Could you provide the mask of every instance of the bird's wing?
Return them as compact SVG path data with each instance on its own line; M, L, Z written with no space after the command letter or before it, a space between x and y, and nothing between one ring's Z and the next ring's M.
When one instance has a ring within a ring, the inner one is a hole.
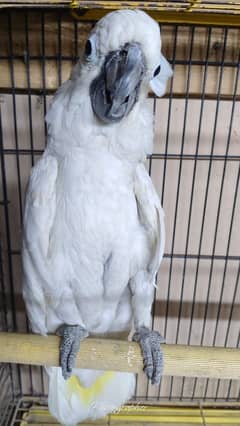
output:
M34 332L38 332L44 334L47 332L45 323L46 317L46 295L47 291L51 286L51 272L49 263L49 246L51 230L55 215L56 207L56 182L58 169L57 160L45 150L45 153L32 170L30 177L26 196L23 229L23 242L22 251L23 273L23 294L26 304L31 327Z
M144 165L140 163L137 167L136 172L134 185L135 195L136 199L141 223L147 231L151 242L152 254L148 267L148 271L154 283L156 273L157 273L163 256L165 243L164 213L158 196L150 178Z

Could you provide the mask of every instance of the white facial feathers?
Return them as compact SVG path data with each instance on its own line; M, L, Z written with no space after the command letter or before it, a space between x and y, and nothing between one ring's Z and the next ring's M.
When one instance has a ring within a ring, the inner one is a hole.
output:
M106 15L97 23L92 32L89 39L92 45L93 64L95 65L98 57L99 65L102 63L101 59L106 57L108 53L116 50L128 43L139 43L142 49L146 61L147 73L146 77L149 82L151 89L155 92L157 96L162 96L165 92L165 88L168 78L172 77L171 67L161 53L161 39L159 25L148 15L144 12L139 10L118 10ZM157 79L153 78L155 70L160 66L162 67Z
M150 81L150 86L153 92L159 97L163 96L165 93L168 79L172 77L173 73L172 69L170 65L163 55L161 55L159 67L159 73L153 77Z

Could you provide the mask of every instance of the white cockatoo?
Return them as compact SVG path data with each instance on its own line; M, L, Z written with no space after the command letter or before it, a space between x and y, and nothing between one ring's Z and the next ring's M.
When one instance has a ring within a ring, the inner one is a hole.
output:
M133 395L135 386L135 375L129 373L94 371L74 368L74 361L82 340L88 336L128 335L133 321L135 330L133 339L141 345L143 356L144 370L153 383L159 383L162 368L161 337L158 332L150 330L151 313L156 275L163 255L164 243L164 230L163 213L159 199L144 165L147 154L152 153L153 137L153 118L152 109L147 97L150 87L159 97L164 94L167 80L172 74L171 67L161 53L161 40L158 24L141 10L123 10L110 13L100 20L92 31L86 44L84 58L75 67L69 80L64 83L56 93L46 118L48 130L48 144L42 157L32 169L26 197L22 251L23 265L23 293L32 330L43 335L54 333L61 335L60 358L61 367L48 368L49 380L49 410L64 425L73 425L87 418L99 418L119 407Z

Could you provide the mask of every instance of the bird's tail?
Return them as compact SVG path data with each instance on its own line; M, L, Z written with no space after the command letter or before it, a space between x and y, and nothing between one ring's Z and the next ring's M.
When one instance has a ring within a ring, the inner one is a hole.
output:
M131 373L112 372L110 371L105 372L101 371L85 370L73 369L73 375L66 381L62 375L61 368L57 367L51 367L47 369L49 377L49 395L48 400L49 410L54 417L61 423L68 426L74 426L78 423L88 418L93 419L100 418L117 409L122 405L133 395L135 387L135 375Z

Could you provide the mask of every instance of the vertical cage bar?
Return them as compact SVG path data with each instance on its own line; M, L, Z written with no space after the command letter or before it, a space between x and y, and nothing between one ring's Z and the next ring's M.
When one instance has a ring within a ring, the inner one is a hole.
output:
M152 314L151 327L152 331L154 326L154 321L156 309L156 286L154 289L154 298L152 308ZM152 173L152 166L153 158L152 153L149 157L149 165L148 169L149 175L150 177ZM156 111L156 97L154 94L153 105L153 114L154 120L153 120L155 123ZM146 390L146 395L145 397L147 401L148 399L150 380L148 380ZM156 279L157 281L157 276Z
M46 86L46 64L45 43L45 14L44 9L41 13L41 50L42 72L42 85L43 107L43 117L44 125L45 143L46 146L47 142L47 125L45 119L47 111L47 100L46 95L47 97ZM44 372L43 367L40 367L41 381L42 393L44 394L45 392L44 379ZM61 36L60 38L60 42L59 49L61 46ZM61 79L61 74L59 74L59 78Z
M163 207L164 205L164 200L166 181L167 158L168 156L169 138L170 134L171 114L172 110L173 92L173 78L171 79L170 86L169 102L168 111L167 130L166 134L165 151L165 156L163 170L163 175L162 182L163 182L162 186L161 203ZM177 40L178 32L178 26L176 25L175 27L174 36L173 55L171 63L174 72L174 70L176 58Z
M33 167L34 163L34 148L33 131L32 110L31 86L30 73L30 62L29 41L29 25L28 23L29 19L28 15L28 11L26 11L25 14L25 44L26 48L24 60L26 65L27 83L28 108L29 116L29 126L30 140L31 160L31 164Z
M13 50L12 27L12 19L11 12L9 12L8 15L8 33L9 37L10 59L10 64L11 86L12 100L13 109L14 125L14 133L15 143L16 155L17 177L18 180L17 185L18 189L19 207L20 219L20 223L22 223L23 211L22 195L21 186L21 177L20 166L19 149L18 134L17 121L16 98L15 80L14 69L14 59Z
M0 364L0 386L4 385L4 389L1 389L0 398L0 415L4 408L6 404L12 399L14 394L13 379L13 373L11 364ZM4 280L3 262L2 251L2 245L0 240L0 288L1 292L0 307L1 310L0 315L0 331L8 331L8 303ZM1 123L0 125L0 139L2 134ZM8 389L10 391L10 395L5 395L8 393ZM8 396L8 401L5 401ZM8 381L7 386L6 383L7 379ZM0 111L0 117L1 115L1 109ZM7 377L9 372L9 378ZM8 384L9 389L7 387ZM1 425L1 419L0 422ZM1 116L0 119L1 121Z
M1 292L0 307L1 311L0 313L1 317L0 318L3 318L0 323L0 330L7 331L8 327L8 323L7 312L8 308L7 307L8 305L7 294L4 283L4 276L3 265L2 248L2 244L0 239L0 288ZM0 206L3 208L4 204Z
M46 99L46 66L45 47L45 13L43 10L41 13L41 50L42 70L42 85L43 107L44 115L43 119L45 120L46 112L47 112ZM44 120L45 138L45 145L47 142L47 126L45 121Z
M227 346L232 318L236 299L237 292L239 284L240 274L240 262L239 264L236 281L235 284L233 296L230 313L229 317L227 330L226 334L225 341L224 345ZM229 400L232 386L232 380L230 380L227 392L226 399ZM218 398L220 384L220 380L218 380L216 391L215 401ZM238 175L238 187L239 185L239 181L240 173ZM239 167L239 172L240 172L240 168ZM238 347L238 343L237 346L235 347Z
M74 22L74 64L76 63L79 58L78 53L78 22L76 19Z
M212 169L212 163L213 159L212 158L215 146L216 132L218 115L220 99L222 82L223 77L224 63L228 30L226 27L224 30L224 41L222 55L221 65L219 79L218 87L217 100L215 115L214 126L212 140L210 157L209 164L205 194L204 200L203 215L200 234L200 238L198 252L198 256L200 256L202 248L203 235L206 215L206 211L209 191L210 180ZM196 286L199 278L198 272L199 270L200 257L197 262L197 265L195 277L195 284ZM193 389L192 395L192 399L194 399L196 388L197 383L197 379L195 379ZM206 302L209 300L210 290L208 287ZM204 313L204 321L206 320L207 310L205 306ZM201 338L201 346L203 342L203 332Z
M164 200L166 181L167 166L168 154L169 141L170 133L171 115L172 111L173 93L173 79L172 77L170 84L170 91L169 96L168 111L167 130L166 132L165 151L163 169L162 185L161 204L162 205L164 210ZM171 63L173 71L175 66L176 56L177 45L178 27L179 26L175 25L174 30L174 35L173 50L172 59ZM161 379L158 389L158 400L160 399L162 388L162 381ZM165 323L166 324L168 312L168 306L166 306Z
M62 18L61 11L59 11L58 14L58 81L59 87L62 83L62 47L61 24Z
M31 164L33 167L34 163L34 150L33 137L32 116L32 101L31 96L30 75L30 66L29 43L29 39L28 16L28 12L25 12L24 20L25 28L25 44L26 48L24 61L26 65L27 83L28 108L29 122L30 143L31 157ZM33 393L33 385L32 368L33 367L29 366L30 386L30 391L32 395ZM26 317L26 322L27 330L29 333L29 323L27 318Z
M12 263L11 250L11 233L9 219L9 212L8 203L9 205L7 183L6 170L4 152L3 139L2 128L2 124L1 105L0 108L0 144L1 164L2 184L3 196L3 200L4 216L6 236L7 248L7 265L9 285L10 296L11 316L11 326L8 320L8 331L17 331L16 307L14 293L13 267ZM12 393L15 395L19 393L19 387L21 393L21 381L20 370L19 366L16 367L18 384L16 389L13 374L13 368L11 365L10 369L11 379Z
M181 150L180 155L178 176L177 189L177 194L176 198L174 219L173 228L173 232L171 250L171 254L172 256L174 252L176 232L178 209L182 172L182 166L183 162L182 157L184 149L185 136L187 119L188 110L189 92L191 73L192 60L193 46L195 30L195 27L191 27L191 37L189 55L189 60L187 76L187 83L185 105L184 111L183 128L181 142ZM169 278L168 287L168 296L167 305L169 305L170 292L172 276L173 263L173 259L171 256L170 262ZM169 399L172 400L173 382L173 378L172 376L170 386L170 394ZM165 330L165 336L167 332L167 326L168 322L166 317ZM181 292L181 300L184 294Z
M208 29L208 35L207 42L205 63L203 77L202 92L200 109L199 118L199 122L197 135L196 148L194 156L194 162L192 184L190 198L190 202L187 231L185 249L185 255L183 268L182 291L184 290L185 282L185 272L187 264L187 255L190 235L190 231L192 220L192 212L194 195L196 178L196 174L198 161L198 157L202 124L204 106L207 77L208 66L210 47L211 31L212 31L210 26ZM188 344L190 343L190 339L192 327L194 308L196 301L196 285L193 290L193 297L192 308L190 318L190 326L188 334ZM180 305L178 322L177 336L176 343L178 343L178 337L180 321L182 310L183 305L181 300ZM183 397L184 387L185 381L185 377L183 377L182 385L181 389L180 398L181 400Z
M172 77L170 84L170 89L168 109L168 115L166 135L165 148L164 160L163 171L162 184L161 205L162 205L164 210L164 200L166 181L167 164L168 156L169 143L170 133L171 118L173 98L173 79ZM176 58L177 40L178 32L178 27L177 24L174 28L174 37L173 52L171 64L174 72L174 70ZM165 322L164 331L164 335L165 337L167 319L168 315L168 311L169 307L168 302L170 296L169 292L169 288L168 287L167 303L166 307ZM158 392L158 400L160 399L162 388L162 380L159 385Z

